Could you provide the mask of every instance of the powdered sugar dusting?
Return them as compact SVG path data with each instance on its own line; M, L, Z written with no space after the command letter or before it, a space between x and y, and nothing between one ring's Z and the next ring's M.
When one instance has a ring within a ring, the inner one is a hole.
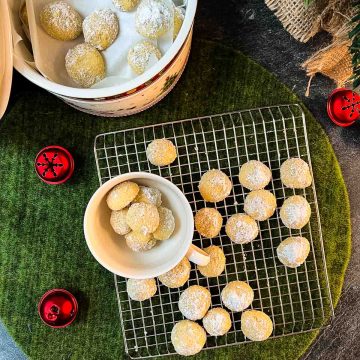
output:
M236 214L231 216L227 222L226 227L226 232L230 239L234 242L240 244L244 244L249 242L255 239L258 235L259 230L256 221L249 216L245 214Z
M135 23L137 31L142 35L149 38L154 39L166 33L170 28L173 22L173 15L174 11L173 9L166 0L143 0L138 7L135 18Z
M149 234L155 231L159 224L159 213L155 205L143 203L133 203L130 207L128 211L126 219L128 224L132 230L140 232L144 234Z
M240 170L239 177L240 183L245 187L251 190L255 190L264 188L268 184L271 179L271 172L269 168L265 165L259 161L256 160L252 160L244 164L243 164Z
M191 266L188 259L186 257L181 260L182 261L171 270L164 274L159 276L159 280L166 286L172 288L176 288L184 285L189 278L190 274Z
M281 242L281 243L277 248L277 254L280 261L282 263L286 266L294 268L300 266L304 262L308 255L310 250L310 246L309 242L306 238L302 237L290 237Z
M130 232L131 230L129 226L127 225L126 220L126 216L128 209L124 209L116 211L112 211L110 219L110 223L112 227L117 234L124 235Z
M122 11L130 11L136 7L140 0L113 0L114 5Z
M140 232L135 232L133 231L125 235L125 237L126 243L129 248L135 252L138 252L147 251L154 247L156 245L156 241L153 237L152 235L144 235L144 234Z
M101 54L93 47L86 43L82 43L69 50L65 58L65 66L68 73L71 78L78 84L83 87L87 88L100 81L105 77L105 64Z
M83 30L85 41L93 45L99 50L103 50L112 44L116 38L118 34L119 30L119 21L115 13L109 9L101 9L95 11L84 19L83 24Z
M153 44L149 41L145 40L136 44L129 50L128 57L128 62L134 72L138 74L142 74L146 70L155 64L162 56L160 50Z
M254 293L251 287L246 283L242 281L233 281L228 284L223 290L221 294L221 297L224 304L230 310L238 312L243 310L250 306L254 298Z
M152 204L158 207L161 205L162 201L162 196L160 190L156 188L149 187L143 186L139 186L140 190L137 196L134 200L134 202L142 202Z
M273 194L266 190L256 190L249 193L245 200L244 205L244 211L249 215L255 219L261 221L265 220L271 216L272 216L276 208L276 200Z
M212 245L208 247L203 249L210 257L210 260L208 264L204 266L198 266L198 268L201 274L208 277L214 277L218 276L224 271L226 260L223 250L218 246Z
M290 228L300 228L304 226L309 220L311 213L311 209L309 204L306 199L301 196L297 195L290 197L284 201L282 208L281 206L280 215L282 220L285 225Z
M147 147L146 152L147 157L151 164L158 166L165 166L170 164L175 161L177 155L176 148L172 142L165 138L160 139L156 139L151 142Z
M209 334L213 336L220 336L225 334L230 329L231 325L231 319L229 313L225 310L221 308L213 308L207 313L203 320L204 327Z
M47 31L48 27L43 24L48 24L52 28L61 29L65 32L74 32L78 36L81 32L81 24L82 20L81 16L77 13L75 9L70 6L69 4L64 1L56 1L49 4L45 5L40 15L41 22ZM50 34L52 37L53 35L51 32Z
M147 279L143 280L133 279L128 279L126 287L127 287L127 291L129 296L132 300L139 301L143 301L150 298L155 294L157 290L156 283L155 279Z
M312 178L308 164L300 158L290 158L284 162L281 166L280 171L281 179L285 186L292 188L304 188L310 186L312 181Z
M164 207L159 207L158 210L160 219L158 228L157 228L153 234L154 238L158 240L167 240L171 236L174 231L175 227L175 220L171 210L168 209Z
M222 227L223 219L221 215L218 210L214 208L210 208L206 207L201 209L196 213L195 218L195 225L196 229L202 236L211 238L218 235Z
M204 317L210 306L211 300L211 296L209 290L201 286L193 285L186 289L181 295L179 301L179 308L182 314L187 318L191 320L198 320Z
M227 197L230 193L232 188L232 184L230 180L226 174L220 170L213 169L206 172L202 177L199 184L199 189L201 193L205 200L216 202L220 201Z

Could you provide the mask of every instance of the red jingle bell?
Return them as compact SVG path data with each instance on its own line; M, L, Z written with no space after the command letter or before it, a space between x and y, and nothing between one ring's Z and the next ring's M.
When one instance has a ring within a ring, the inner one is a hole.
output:
M327 102L327 111L330 118L335 124L339 126L346 127L351 125L355 123L360 117L360 96L355 92L349 89L344 88L340 88L334 90L330 95Z
M64 289L53 289L46 292L42 297L38 305L38 310L40 317L45 324L53 328L61 328L65 327L69 325L75 320L78 310L78 305L75 297L71 293Z
M35 169L37 174L41 180L48 184L54 185L61 184L67 181L72 175L74 171L74 160L72 156L69 151L62 147L55 145L44 147L38 154L35 159Z

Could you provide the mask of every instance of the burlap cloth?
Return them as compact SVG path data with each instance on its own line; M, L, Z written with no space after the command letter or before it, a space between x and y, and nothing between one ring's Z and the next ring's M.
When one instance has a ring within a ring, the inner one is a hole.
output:
M314 54L307 60L302 65L310 79L307 91L307 95L309 94L310 84L312 79L316 73L320 73L332 79L336 82L337 86L341 87L350 82L353 71L350 50L351 41L348 36L352 26L351 19L354 14L354 9L350 0L313 0L309 6L305 5L304 0L265 0L265 2L270 9L274 11L286 30L296 39L302 42L306 42L320 31L324 30L328 32L332 35L332 42L328 45Z

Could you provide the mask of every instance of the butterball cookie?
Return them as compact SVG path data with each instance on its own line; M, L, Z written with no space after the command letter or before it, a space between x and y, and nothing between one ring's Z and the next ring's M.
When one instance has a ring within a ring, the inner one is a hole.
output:
M113 4L121 11L127 12L133 10L138 4L140 0L113 0Z
M166 240L170 238L170 237L173 233L175 229L175 219L173 215L172 211L167 208L163 207L159 207L158 209L159 217L159 225L155 231L153 233L154 238L157 240Z
M224 305L230 310L235 312L239 312L244 310L250 306L254 298L254 293L252 289L246 282L240 281L233 281L228 284L224 288L221 293L221 298Z
M224 271L226 259L223 251L220 247L213 245L203 249L203 251L204 251L209 255L210 259L209 263L205 266L202 266L198 265L198 269L200 273L204 276L209 277L216 277L218 276Z
M205 288L197 285L193 285L188 288L181 294L178 305L180 311L187 319L192 320L198 320L203 318L207 312L210 306L211 302L211 295L209 291Z
M290 268L295 268L303 264L309 254L310 250L310 244L308 240L303 237L298 236L296 237L289 237L284 240L280 244L277 248L277 255L281 263Z
M230 315L225 309L219 307L210 309L203 319L203 325L208 334L214 336L221 336L226 334L230 329L232 324L231 320Z
M150 234L154 232L158 228L160 219L158 210L156 206L151 204L143 203L133 203L129 208L126 218L127 223L132 230L138 232L145 234Z
M241 329L244 335L249 339L253 341L263 341L269 338L273 330L273 324L270 317L262 311L254 310L248 310L243 312L241 316Z
M175 161L177 155L176 148L170 140L164 138L162 139L156 139L151 142L148 146L146 150L147 157L150 163L156 166L165 166L170 164Z
M135 199L134 198L133 202L142 202L155 205L157 207L161 206L162 202L162 196L160 191L156 188L148 187L144 186L140 186L139 188L139 192Z
M185 256L173 269L164 274L159 276L158 278L161 283L166 286L170 288L177 288L183 286L188 280L190 276L191 266L189 261Z
M232 184L229 178L225 173L220 170L213 169L206 172L201 178L199 184L199 189L200 193L204 200L210 202L215 203L224 200L230 193L232 188Z
M162 56L161 52L157 46L147 40L144 40L137 43L131 47L128 53L127 59L128 63L131 68L136 74L140 75L142 74L159 60Z
M282 221L285 226L291 229L300 229L306 225L309 222L311 214L311 208L309 204L305 198L299 195L295 195L286 199L283 204L280 210L280 216Z
M245 244L250 242L258 236L259 230L258 226L255 220L249 216L245 214L233 214L228 220L226 224L225 229L227 235L233 243L241 244Z
M101 51L106 49L114 42L118 35L119 31L119 21L117 16L114 12L109 9L101 9L95 11L86 17L83 22L83 30L85 42L90 44L96 48Z
M223 223L223 219L221 215L217 209L213 208L202 208L196 213L195 218L195 227L198 232L203 236L209 238L213 238L219 234Z
M265 188L271 180L272 176L271 171L266 165L259 161L255 160L251 160L241 166L239 176L239 180L241 185L246 188L250 190L257 190Z
M131 231L131 232L125 235L125 240L128 247L135 252L140 252L147 251L151 249L156 245L156 241L151 234L144 234L140 232Z
M55 1L45 5L42 9L40 13L40 24L47 34L54 38L58 40L67 41L76 39L82 32L82 18L80 14L71 6L67 2L63 1Z
M105 78L106 74L105 63L104 59L100 52L92 46L86 43L85 43L74 46L76 47L68 50L65 59L65 67L69 76L75 83L84 88L88 88Z
M171 334L171 341L173 345L176 352L180 355L185 356L189 356L194 355L200 352L203 348L206 342L206 334L204 329L200 325L195 322L187 320L183 320L174 325Z
M132 300L139 301L143 301L149 299L154 296L157 290L156 282L154 278L150 279L143 279L145 280L139 279L129 279L127 280L127 284L126 286L128 295Z
M255 220L262 221L266 220L271 217L274 213L277 205L275 196L271 192L267 190L262 189L260 190L255 190L250 192L245 199L244 204L244 211Z
M173 6L169 4L166 0L143 0L139 5L136 11L135 18L135 23L136 31L141 35L148 38L152 39L156 39L163 35L170 30L173 20L174 13Z
M291 158L282 163L280 170L280 174L281 180L286 187L298 189L303 189L311 185L312 181L312 177L310 171L309 165L305 161L300 158Z
M112 210L120 210L126 207L134 200L137 195L139 191L139 187L136 183L129 181L125 181L115 186L108 194L106 199L108 207Z
M116 210L111 212L110 221L110 223L113 229L117 234L121 235L125 235L131 231L131 229L128 225L126 221L126 217L128 209L123 209L121 210Z

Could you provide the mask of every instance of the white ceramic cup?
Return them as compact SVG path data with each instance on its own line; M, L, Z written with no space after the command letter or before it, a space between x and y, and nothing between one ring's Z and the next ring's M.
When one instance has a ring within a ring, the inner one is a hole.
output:
M94 193L87 206L84 217L84 232L88 247L95 258L101 265L113 273L127 278L140 279L153 278L165 273L173 268L186 256L191 261L200 265L207 265L210 257L202 250L192 244L194 225L192 210L184 194L174 184L158 175L142 172L134 172L121 175L106 182ZM155 247L148 251L142 252L133 252L126 244L124 237L115 233L110 224L110 218L111 210L107 207L106 198L108 193L115 185L128 180L133 181L140 185L158 188L161 192L164 206L172 210L176 224L174 232L170 239L163 241L158 241Z

